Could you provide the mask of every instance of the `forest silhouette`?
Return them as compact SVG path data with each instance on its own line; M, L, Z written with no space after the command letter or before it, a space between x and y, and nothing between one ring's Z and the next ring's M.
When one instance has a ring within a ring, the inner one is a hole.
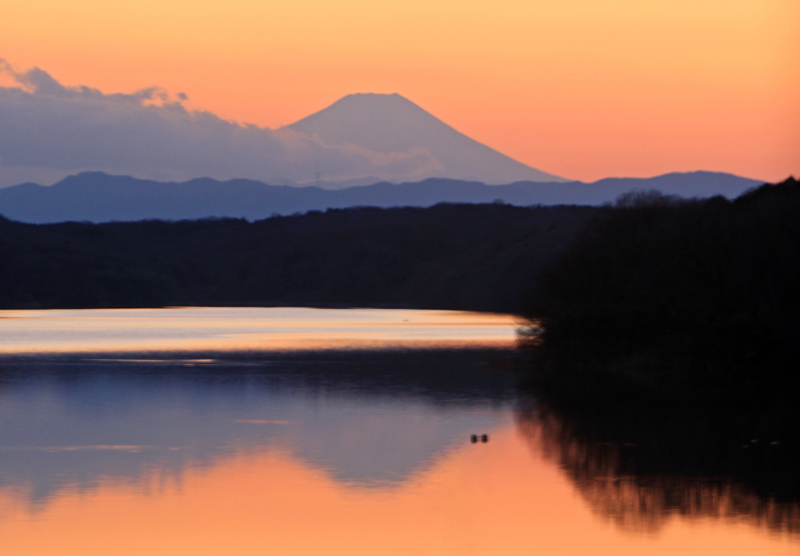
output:
M0 219L0 308L63 308L191 306L375 306L517 312L521 296L541 268L573 239L597 209L577 206L517 207L501 204L442 204L429 208L367 208L333 209L251 222L241 219L124 222L96 224L76 222L35 225Z
M684 400L696 395L705 404L710 396L735 404L743 400L770 402L800 390L800 381L795 366L800 346L800 289L797 278L800 259L800 183L791 178L777 185L766 184L731 201L718 197L702 200L683 200L651 192L627 194L601 212L540 276L524 308L531 324L525 329L524 343L532 349L534 376L540 387L569 391L574 398L582 390L588 398L595 398L599 388L613 397L635 400L631 388L676 395Z

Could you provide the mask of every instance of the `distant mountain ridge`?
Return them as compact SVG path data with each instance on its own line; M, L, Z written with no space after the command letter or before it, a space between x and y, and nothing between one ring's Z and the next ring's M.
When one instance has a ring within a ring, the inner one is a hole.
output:
M203 178L182 182L160 182L106 174L101 172L86 172L66 178L51 186L27 183L0 189L0 214L9 219L32 223L71 221L107 222L152 219L175 220L211 217L241 217L252 220L313 210L359 206L391 207L398 206L428 207L442 202L461 203L485 203L497 201L519 206L568 204L597 205L610 201L631 190L659 190L663 193L685 197L707 197L718 195L732 198L763 182L727 174L707 172L675 173L649 178L609 178L592 183L570 182L565 183L524 181L494 186L478 182L433 178L417 182L397 184L384 182L335 190L307 187L270 185L257 181L241 179L225 181Z
M457 131L417 105L398 94L357 93L345 96L330 106L285 127L309 136L317 136L328 145L342 146L350 145L386 155L394 153L408 153L421 150L428 151L439 165L425 170L423 178L435 176L497 184L519 181L558 182L567 180L521 163Z

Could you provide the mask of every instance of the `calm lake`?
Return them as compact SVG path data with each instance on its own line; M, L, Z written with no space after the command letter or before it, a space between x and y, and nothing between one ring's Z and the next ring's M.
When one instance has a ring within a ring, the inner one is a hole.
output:
M773 499L729 477L669 478L613 473L609 461L620 453L572 441L559 421L539 414L535 401L520 393L514 368L517 322L513 316L437 311L362 309L240 308L176 308L131 310L0 311L0 554L7 555L345 555L501 555L800 554L797 505Z

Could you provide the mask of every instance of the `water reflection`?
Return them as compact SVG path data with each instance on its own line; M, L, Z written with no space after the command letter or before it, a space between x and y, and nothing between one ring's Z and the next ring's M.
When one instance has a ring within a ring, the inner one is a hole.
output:
M512 376L486 371L486 352L397 352L306 354L280 359L269 353L266 359L252 353L208 359L133 359L110 361L105 359L63 358L45 363L38 360L7 362L2 366L3 383L0 389L0 486L14 486L17 493L23 492L33 506L45 503L68 485L81 489L94 488L101 480L144 481L154 469L162 477L179 477L187 468L208 467L244 451L287 450L316 468L323 469L337 481L363 485L382 485L406 481L472 433L507 423L514 394Z
M516 393L512 376L490 370L484 362L498 352L421 352L316 354L279 358L273 354L159 359L151 354L123 361L87 360L83 357L5 362L0 390L0 553L21 556L45 554L107 555L318 554L595 554L795 554L797 546L782 537L766 536L757 528L701 518L664 524L656 539L619 533L595 517L583 499L573 496L575 475L567 476L531 445L530 412L521 411L519 425L512 423ZM555 429L538 426L549 447L565 446ZM490 441L471 443L471 434L488 434Z
M195 353L206 350L241 353L247 351L293 352L299 350L474 347L510 348L514 346L516 319L510 315L426 310L380 309L255 308L192 307L157 309L40 310L0 310L0 354L50 354L89 353L178 352Z
M791 423L775 445L765 438L742 449L741 428L708 423L742 422L732 411L703 421L676 411L673 419L653 422L607 419L600 415L549 410L519 393L514 374L496 370L517 356L497 342L498 327L490 326L481 349L442 349L448 341L476 334L472 316L439 325L438 339L422 350L396 349L408 332L404 324L376 325L384 336L381 350L367 350L357 342L340 351L297 334L295 348L277 349L282 331L259 348L257 342L242 352L233 348L242 337L223 333L243 325L242 316L269 317L270 311L258 310L233 313L232 322L202 321L186 330L162 323L138 334L153 346L159 330L174 329L176 349L138 352L117 337L151 319L128 321L113 311L114 329L107 338L71 336L54 349L38 331L57 325L43 320L25 334L38 347L29 353L11 346L0 359L0 554L118 555L393 554L546 554L550 555L611 554L615 556L651 554L797 554L796 458L791 455ZM378 313L380 319L397 317L397 313ZM739 442L735 457L729 439ZM624 527L608 527L609 518ZM297 327L314 329L312 321Z
M621 416L615 412L596 411L589 408L555 409L535 403L517 415L519 429L537 451L557 462L593 510L626 531L654 533L661 530L674 518L696 520L709 519L748 523L800 539L800 463L796 434L786 436L791 424L764 429L742 426L744 409L707 408L703 411L675 408L667 414L657 413Z

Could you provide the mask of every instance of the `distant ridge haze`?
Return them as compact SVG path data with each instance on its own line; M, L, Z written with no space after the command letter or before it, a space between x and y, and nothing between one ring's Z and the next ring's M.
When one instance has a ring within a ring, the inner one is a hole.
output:
M664 193L685 197L736 196L762 182L727 174L706 172L676 173L649 178L610 178L589 184L577 182L517 182L505 185L487 185L479 182L436 178L398 184L386 182L329 190L311 186L305 187L270 185L258 181L241 179L225 181L204 178L181 182L160 182L94 172L88 172L69 177L49 187L30 183L0 189L0 215L23 222L40 223L67 221L131 221L147 219L177 220L210 217L243 217L250 220L263 219L275 214L286 215L301 212L358 206L389 207L405 206L428 207L442 202L461 203L487 203L498 201L518 206L567 204L596 205L610 201L631 190L659 190Z
M418 178L435 177L478 181L488 184L503 184L518 181L557 182L567 180L523 164L476 141L459 132L397 93L391 94L358 93L346 96L324 109L286 127L305 135L318 137L326 144L340 146L350 145L386 155L424 150L432 155L432 166L420 169Z

